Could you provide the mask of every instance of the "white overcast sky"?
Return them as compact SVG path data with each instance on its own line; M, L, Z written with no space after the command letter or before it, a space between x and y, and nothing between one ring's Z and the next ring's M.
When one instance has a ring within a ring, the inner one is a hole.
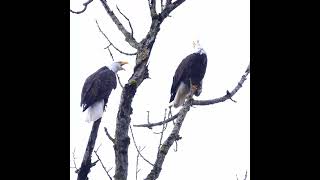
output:
M207 71L203 81L203 90L201 95L194 99L211 99L225 95L226 90L232 90L237 84L244 72L250 60L250 0L187 0L173 12L162 24L151 54L149 70L151 79L145 80L138 89L133 101L133 113L131 117L131 124L137 124L146 123L147 111L150 111L150 122L157 122L163 120L164 109L168 106L172 78L176 68L183 58L192 52L192 41L198 39L207 53L208 60ZM178 143L178 151L174 153L172 145L163 165L159 180L184 179L205 179L236 180L236 173L239 180L244 178L245 171L248 170L248 180L250 179L250 74L243 86L233 98L237 103L230 101L208 106L197 106L189 111L180 131L181 139ZM99 22L100 26L105 33L117 47L126 52L135 52L125 41L124 38L105 11L100 1L95 0L88 7L85 13L78 15L70 13L70 114L70 166L73 166L72 153L75 147L76 165L80 166L91 129L92 125L84 121L84 114L80 105L80 95L85 78L100 68L112 62L108 52L105 48L109 43L98 30L95 20ZM134 30L134 36L138 42L145 36L149 29L151 21L147 0L109 0L109 5L129 31L127 21L116 11L115 2L124 14L130 19ZM101 123L96 143L96 147L102 144L98 152L107 169L113 167L110 173L114 175L114 153L112 144L104 133L103 127L107 127L110 133L114 137L117 110L119 103L121 91L120 85L112 92L109 98L108 106ZM155 161L160 136L152 132L160 132L160 127L152 130L145 128L133 128L138 146L145 147L142 153L151 163ZM135 56L126 56L112 50L115 60L127 60L130 64L125 66L126 70L118 73L124 85L132 74L135 60ZM131 137L131 143L129 149L129 165L128 180L135 180L136 150ZM109 179L99 163L90 172L89 179L97 180ZM144 179L152 168L149 164L140 158L138 179ZM84 0L70 0L70 8L76 11L82 9ZM70 179L75 180L78 175L74 173L74 169L70 169ZM169 123L164 138L171 132L173 125ZM179 111L174 108L173 114ZM93 153L93 161L97 159Z

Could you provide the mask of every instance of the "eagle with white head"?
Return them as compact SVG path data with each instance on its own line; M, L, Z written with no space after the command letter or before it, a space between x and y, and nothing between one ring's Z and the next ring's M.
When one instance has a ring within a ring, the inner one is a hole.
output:
M184 103L187 96L191 93L197 96L201 95L202 89L202 81L206 72L207 62L207 56L205 51L200 45L199 40L193 43L193 47L196 51L184 58L176 69L171 88L171 95L169 103L173 101L173 106L176 108L180 106Z
M117 62L113 62L109 67L105 66L101 68L91 75L86 79L82 89L80 106L84 107L83 108L83 112L85 111L87 112L86 121L89 122L95 121L102 117L102 115L105 110L105 108L112 90L116 88L117 84L116 73L121 70L126 70L122 66L129 63L125 61L119 61Z

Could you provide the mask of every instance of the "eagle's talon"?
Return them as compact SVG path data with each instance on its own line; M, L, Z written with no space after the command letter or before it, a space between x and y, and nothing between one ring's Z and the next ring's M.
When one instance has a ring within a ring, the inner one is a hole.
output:
M192 85L191 89L193 94L197 91L197 86L196 85Z

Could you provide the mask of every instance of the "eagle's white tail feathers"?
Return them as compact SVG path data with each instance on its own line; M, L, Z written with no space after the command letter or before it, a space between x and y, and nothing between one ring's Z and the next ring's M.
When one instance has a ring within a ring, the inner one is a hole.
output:
M184 104L186 98L190 91L187 86L183 83L181 83L178 88L177 92L174 99L174 104L173 104L175 108L179 107L179 106L183 105L183 102Z
M103 112L104 100L99 100L101 101L98 101L89 107L86 111L87 114L86 117L85 121L89 123L92 122L96 121L97 120L102 117Z

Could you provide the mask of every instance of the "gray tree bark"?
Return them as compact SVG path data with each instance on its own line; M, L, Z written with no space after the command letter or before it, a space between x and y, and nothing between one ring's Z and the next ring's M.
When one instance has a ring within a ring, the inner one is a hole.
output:
M90 168L96 164L96 161L95 163L91 163L91 159L93 150L95 145L96 140L99 127L101 122L101 118L100 118L94 122L92 128L87 145L84 155L83 160L81 164L81 167L79 168L77 180L87 180L88 178L88 173L90 172Z
M116 126L114 147L115 155L115 163L116 165L114 178L117 180L126 180L128 171L128 148L130 143L130 139L128 135L129 126L131 121L131 115L133 110L132 106L132 102L138 87L139 87L144 80L149 77L147 63L150 56L151 51L157 35L160 30L160 26L164 19L177 7L186 0L178 0L173 3L169 2L161 13L156 12L155 0L152 0L149 4L150 11L152 22L149 31L145 37L141 42L137 43L132 34L133 32L129 33L124 27L115 15L111 10L105 0L100 0L104 7L106 11L109 15L118 28L123 34L125 36L125 40L133 47L137 49L136 64L134 68L134 72L130 78L128 82L124 87L122 92L121 97L119 108L117 115L117 121Z

